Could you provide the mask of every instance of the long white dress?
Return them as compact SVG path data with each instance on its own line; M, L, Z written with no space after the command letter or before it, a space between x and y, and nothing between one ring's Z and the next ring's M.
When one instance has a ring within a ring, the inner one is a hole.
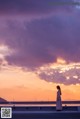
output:
M60 92L58 89L57 93L56 106L56 110L62 110L62 104Z

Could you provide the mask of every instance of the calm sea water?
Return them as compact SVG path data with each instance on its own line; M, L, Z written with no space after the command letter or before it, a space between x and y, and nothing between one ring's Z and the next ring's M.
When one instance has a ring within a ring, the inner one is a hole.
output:
M19 107L23 106L21 107L25 106L23 107L30 106L56 106L56 104L0 104L0 106L21 106ZM63 106L80 106L80 104L63 104Z

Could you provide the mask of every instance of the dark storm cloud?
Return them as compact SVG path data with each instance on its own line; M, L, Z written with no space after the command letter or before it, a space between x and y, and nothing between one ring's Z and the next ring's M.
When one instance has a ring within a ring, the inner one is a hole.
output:
M0 10L3 14L4 18L0 19L1 20L0 25L0 42L5 44L9 46L8 47L15 50L15 54L14 52L12 55L5 57L9 64L11 65L15 65L23 67L26 67L31 69L35 69L35 68L49 63L56 62L56 60L58 57L62 57L63 58L69 62L76 62L80 61L80 55L79 57L80 47L80 32L79 34L80 28L79 13L75 12L74 9L71 8L72 12L70 14L67 7L66 9L66 6L63 8L67 10L63 12L62 7L56 6L55 8L54 5L48 5L57 1L55 0L45 0L47 1L43 0L39 1L39 0L29 0L25 1L27 0L20 1L22 0L18 0L10 1L12 0L8 0L4 1L0 1ZM57 10L56 13L52 14L53 15L48 17L37 19L32 19L31 21L27 21L27 16L23 15L25 16L24 19L17 16L11 18L7 18L4 14L9 13L13 14L15 11L20 14L25 13L34 13L33 16L36 12L39 13L43 13L44 11L48 12L48 10L52 11L52 9ZM63 2L66 0L62 0L59 2Z
M1 14L0 18L0 44L2 44L7 45L10 50L14 52L9 55L5 56L5 59L8 63L10 65L22 67L23 69L26 68L29 70L31 70L35 71L35 69L39 70L39 67L44 65L47 64L56 62L57 58L59 57L65 59L68 63L75 62L80 62L80 9L68 5L67 6L61 5L57 5L55 6L51 4L54 4L49 2L55 2L56 0L13 0L15 1L9 0L4 0L0 1L0 16ZM51 69L40 72L39 76L43 79L49 81L67 84L75 84L80 83L79 77L79 70L75 70L77 69L75 67L74 71L71 70L70 74L75 71L74 75L76 75L76 71L77 71L78 75L78 79L75 80L75 78L71 76L69 81L67 80L64 74L59 73L59 70L51 71ZM43 15L46 17L39 17L37 16L42 16ZM59 1L66 1L64 0L57 0ZM53 13L50 16L49 13ZM14 14L19 14L19 17L18 15ZM70 75L68 71L67 73ZM47 14L47 16L44 15ZM66 0L69 1L71 0ZM35 16L36 13L36 18ZM31 18L29 17L32 16ZM50 73L49 75L47 74Z
M25 67L32 69L49 63L56 62L57 58L60 57L66 60L68 63L73 62L79 62L80 60L80 54L79 56L80 50L80 32L79 34L80 29L80 25L79 16L73 13L72 12L71 16L60 12L61 13L57 13L51 17L43 19L36 19L27 23L26 19L21 21L17 20L5 20L7 21L2 23L6 25L0 26L4 29L0 29L0 37L2 38L1 42L5 42L3 43L9 46L10 48L16 50L14 51L16 52L11 55L6 57L6 60L10 63L8 64L15 65Z
M68 6L69 6L69 4L67 4L69 1L70 4L71 5L73 5L72 2L73 4L73 0L66 0L68 1L65 0L56 0L58 1L54 0L0 0L0 14L12 14L10 15L15 14L37 14L42 13L40 14L45 13L47 13L52 11L52 8L54 11L57 7L56 6L58 6L58 8L60 8L66 6L65 4L66 2L67 5Z

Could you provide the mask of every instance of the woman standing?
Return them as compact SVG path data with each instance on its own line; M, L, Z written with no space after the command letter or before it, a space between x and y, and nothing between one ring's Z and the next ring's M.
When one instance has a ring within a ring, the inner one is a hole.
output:
M61 89L59 85L56 87L58 91L57 92L56 106L56 109L57 111L61 111L62 110L62 106L61 95Z

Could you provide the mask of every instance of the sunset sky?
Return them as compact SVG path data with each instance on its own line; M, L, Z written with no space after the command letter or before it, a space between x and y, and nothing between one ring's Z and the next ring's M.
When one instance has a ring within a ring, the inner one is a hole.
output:
M62 94L62 100L80 100L80 0L0 0L0 97L10 101L12 100L19 101L55 101L56 99L56 86L59 85L61 86Z

